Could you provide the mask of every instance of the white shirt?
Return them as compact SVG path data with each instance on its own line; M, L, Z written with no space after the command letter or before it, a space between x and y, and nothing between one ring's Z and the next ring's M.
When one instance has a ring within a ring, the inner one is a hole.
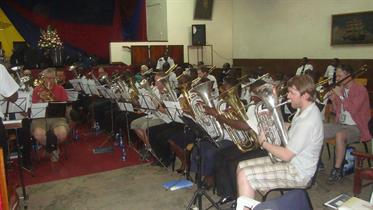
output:
M288 135L289 139L288 143L286 147L294 153L295 155L290 162L297 170L300 176L306 181L310 180L315 173L321 149L323 143L324 133L321 113L315 103L312 103L301 112L298 110L293 119L291 125Z
M178 86L178 82L176 74L173 72L171 72L169 77L169 81L171 85L171 87L174 91Z
M208 74L207 76L207 80L208 79L211 81L213 81L212 92L212 96L215 97L219 96L219 92L216 78L212 75L210 74Z
M342 103L340 117L339 121L341 124L348 125L356 125L356 123L353 119L351 115L348 111L344 109L343 105ZM345 89L344 94L343 93L344 98L347 98L348 96L349 89Z
M165 57L160 57L162 58L159 58L157 62L156 69L161 70L162 70L163 65L166 61L164 58ZM167 57L167 61L169 63L170 67L174 65L174 61L171 57ZM165 71L168 69L163 70Z
M300 75L305 73L307 69L308 70L312 70L311 71L313 70L313 66L310 64L306 64L301 66L297 69L296 74L296 75Z
M330 85L333 81L331 80L333 79L336 68L332 65L329 65L326 70L324 76L325 77L330 79L331 81L329 83Z
M13 95L19 88L19 86L11 76L8 72L4 65L0 64L0 94L5 97L9 97ZM3 118L4 116L1 110L0 111L0 117Z

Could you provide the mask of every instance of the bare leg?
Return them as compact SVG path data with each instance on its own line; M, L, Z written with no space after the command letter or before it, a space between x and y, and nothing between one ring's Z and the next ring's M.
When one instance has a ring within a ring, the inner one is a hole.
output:
M32 134L38 143L45 146L46 144L46 131L44 129L40 128L35 128Z
M67 139L68 131L67 127L65 126L58 126L53 129L53 131L56 136L58 140L58 143L62 143L63 142Z
M244 170L238 167L237 170L237 182L238 196L246 196L251 198L255 198L255 191L250 185L248 181Z
M336 156L335 167L338 168L340 168L341 167L344 160L346 145L346 136L345 132L341 131L336 134L336 152L335 150Z
M146 146L150 146L148 138L146 131L146 129L133 129L136 134L139 138L145 145Z

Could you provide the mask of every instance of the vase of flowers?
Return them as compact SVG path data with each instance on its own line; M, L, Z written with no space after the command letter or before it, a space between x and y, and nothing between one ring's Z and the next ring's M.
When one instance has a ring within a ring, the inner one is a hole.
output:
M62 54L63 48L63 44L58 34L56 29L53 28L49 25L46 30L41 30L41 33L40 38L38 43L38 47L43 50L45 55L48 56L54 66L62 66L63 64Z

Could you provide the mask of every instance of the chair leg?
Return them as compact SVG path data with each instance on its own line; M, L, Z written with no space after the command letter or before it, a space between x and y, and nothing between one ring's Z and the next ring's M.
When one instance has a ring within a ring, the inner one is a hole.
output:
M366 154L367 153L369 153L368 146L367 142L362 142L364 146ZM368 164L370 168L371 167L371 163L370 159L366 159L368 160Z
M173 153L172 158L172 164L171 168L172 166L172 171L175 171L175 165L176 159L176 155L177 154Z

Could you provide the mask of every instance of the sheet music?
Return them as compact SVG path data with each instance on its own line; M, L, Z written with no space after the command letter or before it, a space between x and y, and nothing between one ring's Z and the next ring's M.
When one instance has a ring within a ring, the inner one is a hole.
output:
M258 123L255 113L255 107L257 106L249 106L247 112L246 112L249 117L249 121L248 119L246 122L249 126L251 128L254 130L257 135L259 133L258 128Z
M125 106L124 103L120 102L117 103L117 104L120 110L123 111L127 111Z
M1 108L1 112L5 114L8 113L20 113L27 112L27 111L30 106L30 92L24 91L18 91L18 98L14 103L4 100L5 99L0 100Z
M33 103L31 106L31 119L45 118L46 114L46 109L48 105L48 103Z
M100 94L96 94L99 95L100 95L104 97L105 98L110 98L108 93L105 87L103 86L97 86L97 89Z
M98 90L98 84L97 86L94 80L88 80L87 84L89 89L91 93L91 94L95 95L99 95L100 94Z
M106 90L108 94L109 98L107 99L115 99L113 100L117 99L117 97L113 91L112 89L106 88Z
M182 110L179 102L177 101L163 101L169 113L172 120L176 122L182 123L183 122L180 118L179 115L182 114Z
M73 89L65 89L65 90L67 93L68 97L68 101L77 101L78 99L78 95L79 95L78 91L76 91Z
M72 85L75 90L78 91L82 91L81 84L80 86L81 80L82 79L71 79L73 80L69 80L69 81Z
M130 103L124 103L125 107L126 107L127 111L132 112L134 112L134 109L132 104Z
M141 94L140 92L140 98L139 100L141 108L147 109L150 110L155 110L156 108L150 96L145 94Z
M84 93L88 95L92 95L88 86L88 80L86 79L81 79L81 83L83 90Z

